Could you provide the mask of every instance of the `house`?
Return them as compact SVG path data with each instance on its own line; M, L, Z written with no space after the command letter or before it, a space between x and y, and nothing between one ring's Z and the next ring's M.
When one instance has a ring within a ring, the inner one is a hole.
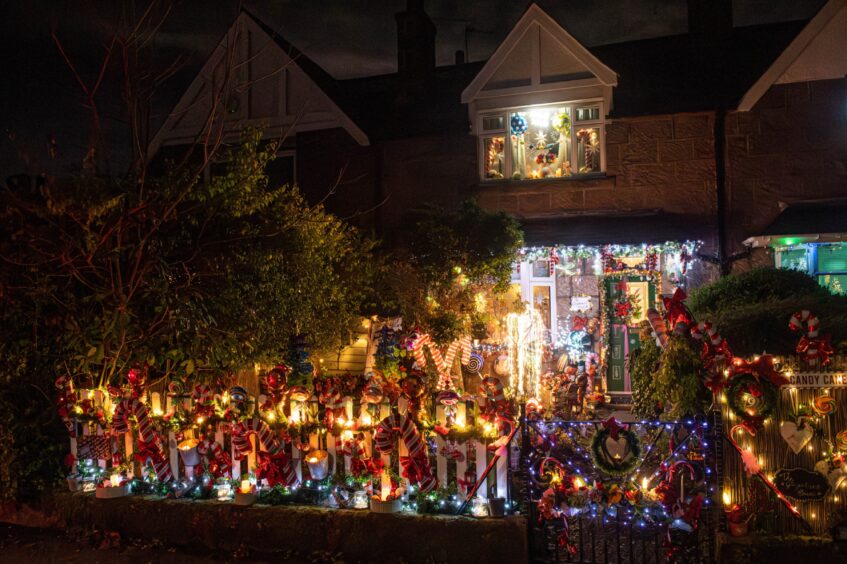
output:
M564 362L600 363L606 390L624 393L630 388L624 360L629 349L638 346L637 325L660 298L672 295L678 286L692 287L732 268L744 268L763 259L748 246L773 246L775 239L762 243L781 205L847 195L844 56L844 0L831 0L812 21L733 28L731 0L689 0L689 33L587 48L533 2L487 62L467 63L459 52L455 65L436 67L434 53L437 31L421 0L411 0L398 16L398 72L387 75L337 81L258 18L243 11L155 137L153 149L166 153L201 138L233 143L244 125L264 125L266 135L284 139L270 174L277 181L295 180L307 196L392 243L402 240L405 213L426 202L449 203L473 196L486 208L511 213L522 221L529 246L516 263L514 288L539 314L551 343L561 351ZM800 235L814 234L811 225Z

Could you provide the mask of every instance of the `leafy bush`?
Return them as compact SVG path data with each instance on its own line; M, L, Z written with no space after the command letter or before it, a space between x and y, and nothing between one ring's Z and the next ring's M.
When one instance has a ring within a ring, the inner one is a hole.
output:
M661 351L651 334L648 322L646 328L642 326L640 348L632 350L628 358L630 375L632 382L632 391L633 413L640 418L653 419L657 416L660 410L659 403L656 393L656 380L658 373Z
M748 356L765 351L776 354L790 354L794 352L798 339L798 334L789 330L788 323L792 314L803 309L809 309L820 318L822 332L833 334L833 345L843 350L847 336L847 297L832 294L818 284L815 279L801 272L788 270L763 268L729 276L693 291L686 302L697 320L711 322L728 341L734 353L740 356Z
M669 407L665 412L670 419L677 419L692 414L704 411L710 405L711 393L704 385L700 375L702 363L698 353L693 349L688 338L680 335L672 335L665 350L661 354L660 364L656 380L656 398L668 403Z

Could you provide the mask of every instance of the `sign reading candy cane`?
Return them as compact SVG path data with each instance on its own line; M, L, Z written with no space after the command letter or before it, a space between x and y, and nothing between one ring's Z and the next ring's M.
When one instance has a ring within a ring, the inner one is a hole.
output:
M409 466L414 467L415 473L409 473L410 483L418 483L421 492L426 492L434 490L438 484L432 472L427 456L426 448L415 425L411 419L398 413L393 413L381 421L377 428L374 439L376 450L382 454L389 454L393 452L398 430L408 452Z
M278 440L265 422L257 417L252 419L240 421L233 426L232 435L232 442L235 460L240 460L246 455L252 452L253 448L250 439L250 435L255 435L263 447L272 455L278 454L283 451L284 445ZM284 484L289 486L297 483L297 476L289 461L286 459L280 468Z
M119 402L113 415L112 424L112 430L115 435L120 435L129 432L129 417L134 416L137 424L140 441L151 447L146 451L152 463L158 479L162 482L167 482L173 479L172 471L168 462L162 451L159 438L150 419L147 407L136 398L125 398Z

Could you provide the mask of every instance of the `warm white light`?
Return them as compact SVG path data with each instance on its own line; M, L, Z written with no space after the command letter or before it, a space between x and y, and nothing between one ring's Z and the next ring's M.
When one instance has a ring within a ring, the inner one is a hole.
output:
M110 483L112 487L119 487L121 484L122 477L118 474L112 474L110 477Z
M648 490L649 482L647 477L643 477L641 483L641 487L642 491L646 491Z
M578 477L574 479L574 486L578 489L585 487L585 483L582 478Z
M250 480L242 480L241 483L240 488L240 492L244 494L246 494L251 493L252 487Z
M510 386L520 401L530 397L540 397L540 380L545 340L545 329L544 322L539 312L528 304L526 310L520 314L509 314L506 319L507 335L507 343L509 355Z
M723 503L726 507L731 505L731 497L729 491L730 490L724 490L722 496Z

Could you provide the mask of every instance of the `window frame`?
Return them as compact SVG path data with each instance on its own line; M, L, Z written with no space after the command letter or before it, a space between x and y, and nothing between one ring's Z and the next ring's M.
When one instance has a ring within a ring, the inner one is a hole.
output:
M605 105L602 98L589 98L561 102L502 107L479 111L476 116L474 127L477 138L478 168L478 178L484 183L563 180L583 178L606 174L605 114ZM561 108L565 106L569 107L571 118L571 134L570 161L574 167L578 161L577 143L574 132L579 128L597 128L599 132L600 154L600 170L582 173L574 172L569 176L539 178L525 177L518 180L513 180L514 167L509 115L514 112L527 112L535 108ZM503 178L485 178L485 139L503 135L505 139L504 159L505 173ZM585 106L598 106L599 118L595 120L576 121L577 108ZM495 129L485 129L483 126L485 119L492 117L501 117L504 127Z
M548 287L550 292L550 322L549 333L547 336L548 344L554 343L558 332L558 317L556 281L555 271L552 275L544 276L534 276L533 271L533 261L523 260L516 263L520 265L519 273L513 266L511 284L520 284L521 294L521 301L529 304L534 308L534 287Z

